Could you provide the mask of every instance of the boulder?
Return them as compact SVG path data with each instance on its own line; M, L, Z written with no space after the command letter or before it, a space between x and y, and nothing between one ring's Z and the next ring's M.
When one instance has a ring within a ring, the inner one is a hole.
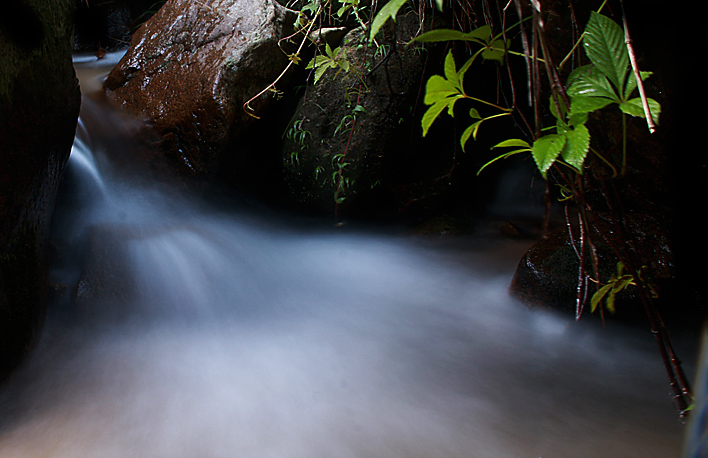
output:
M389 212L403 206L408 202L449 188L450 180L442 180L438 185L420 182L420 168L436 177L450 172L452 154L436 154L435 147L428 148L422 156L428 158L419 162L420 167L416 170L416 151L422 143L419 119L411 115L420 109L421 89L424 85L424 71L431 47L424 51L421 46L405 46L421 28L417 15L400 16L397 22L389 21L377 39L379 47L367 46L366 32L360 28L350 31L339 45L329 45L330 57L326 46L321 46L319 59L329 59L338 63L324 72L316 83L308 87L286 131L282 154L285 181L291 198L301 206L325 213L344 211L370 216L378 211Z
M130 49L106 80L107 97L128 112L145 120L145 126L157 132L158 140L154 146L155 156L149 159L154 167L178 171L188 175L210 178L217 175L223 163L239 163L223 156L240 154L235 143L240 134L247 132L257 120L244 109L244 104L274 81L287 65L288 58L278 45L279 40L289 34L297 14L270 0L214 0L199 2L187 0L170 0L133 35ZM274 98L271 91L249 104L260 117Z
M22 361L38 338L46 308L48 245L49 225L60 179L70 153L80 105L80 92L71 61L73 26L72 16L74 0L25 0L7 3L0 18L0 147L0 379L4 378Z
M510 292L529 306L554 309L575 314L579 276L579 261L577 252L580 248L577 228L574 227L575 249L571 243L567 228L563 228L552 233L535 243L525 254L518 265L510 286ZM657 215L634 213L627 216L626 226L632 235L636 255L643 263L642 271L645 279L649 281L659 299L669 298L658 303L665 317L681 313L694 319L702 312L694 307L678 307L671 298L676 298L674 257L670 245L670 238ZM612 231L597 220L591 237L594 241L599 260L599 278L591 271L587 272L593 279L599 280L603 286L617 270L617 256L607 242L607 238L616 238ZM645 320L646 316L642 305L632 287L617 295L615 318L628 320ZM596 289L591 283L583 315L590 315L590 299ZM586 269L592 269L589 249L586 243ZM613 240L618 245L619 240Z

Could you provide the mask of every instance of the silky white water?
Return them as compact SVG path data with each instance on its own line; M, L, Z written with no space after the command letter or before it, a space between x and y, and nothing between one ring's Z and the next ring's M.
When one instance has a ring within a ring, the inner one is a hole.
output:
M111 173L111 161L122 162L126 145L104 140L120 120L86 100L54 231L59 249L51 280L67 286L51 306L43 338L29 362L0 391L0 457L182 458L519 457L570 458L679 457L684 430L672 405L666 380L650 331L611 324L604 328L594 321L576 323L571 317L529 310L508 296L507 288L517 261L531 242L479 236L452 239L414 237L404 233L298 224L232 198L217 205L164 184L148 185Z

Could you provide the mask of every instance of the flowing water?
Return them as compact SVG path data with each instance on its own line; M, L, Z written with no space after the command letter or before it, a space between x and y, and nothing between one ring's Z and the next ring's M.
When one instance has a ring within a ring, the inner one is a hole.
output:
M395 232L298 224L234 199L216 204L164 184L147 184L112 171L111 163L125 163L130 142L117 141L114 132L121 132L120 119L86 99L56 220L54 236L59 252L52 273L52 281L66 286L51 306L43 338L29 363L0 391L0 457L113 458L236 458L461 457L480 458L679 457L684 429L672 407L661 363L648 330L586 322L575 323L570 317L529 310L509 297L506 291L516 263L530 243L483 236L450 239L414 237Z

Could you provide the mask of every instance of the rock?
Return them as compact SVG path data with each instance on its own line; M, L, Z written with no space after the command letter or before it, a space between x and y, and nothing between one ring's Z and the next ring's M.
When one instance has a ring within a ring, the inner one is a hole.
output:
M74 0L27 0L7 3L0 18L0 165L0 380L20 364L38 339L46 307L47 284L48 230L60 179L69 156L80 105L80 93L71 60L73 28L72 16Z
M133 35L130 49L105 82L108 98L134 115L142 118L160 136L152 160L155 167L175 169L186 174L208 178L216 175L226 155L240 154L234 143L241 133L246 132L258 120L244 111L243 105L275 80L288 63L288 58L278 46L278 40L287 35L294 21L295 13L270 0L216 0L197 2L186 0L170 0ZM271 91L249 105L261 115L274 97Z
M411 40L419 29L417 15L400 16L397 23L389 22L378 40L381 48L367 47L365 31L360 28L349 32L339 46L329 45L341 65L326 70L316 84L308 87L287 129L282 154L287 192L300 206L331 214L335 209L370 215L380 211L388 211L426 193L434 193L430 186L418 186L402 164L412 164L413 160L401 156L410 153L420 141L420 126L413 126L411 114L416 106L420 88L424 85L423 77L427 54L418 47L402 44ZM410 189L416 189L415 197L410 194ZM326 56L324 47L319 53Z
M570 241L567 229L563 228L551 234L533 245L520 261L510 286L511 293L530 306L550 308L575 314L576 307L579 267L578 257ZM644 275L661 298L664 292L673 292L667 297L672 297L674 292L675 268L669 239L665 229L653 215L641 214L631 214L626 225L634 236L634 244L638 258L642 260ZM605 285L612 275L616 273L617 256L596 230L592 236L595 242L599 259L600 275L600 282ZM631 288L618 295L616 317L629 320L645 319L644 311L638 298ZM678 311L666 309L676 305L669 301L660 301L660 305L669 315ZM590 313L590 298L596 289L591 286L586 304L585 315ZM699 310L687 308L681 313L699 315ZM612 232L607 228L601 228L603 233L612 237ZM588 252L586 260L587 269L592 269ZM596 280L596 274L589 272L590 276ZM576 247L580 248L577 239Z

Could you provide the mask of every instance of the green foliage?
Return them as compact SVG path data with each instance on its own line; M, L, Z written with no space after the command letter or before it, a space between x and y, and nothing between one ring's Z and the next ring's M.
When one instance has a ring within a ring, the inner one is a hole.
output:
M292 167L300 164L300 153L306 150L309 142L312 138L311 132L303 128L304 119L300 119L292 123L291 127L285 132L285 137L297 145L298 149L289 153L289 162Z
M332 50L329 44L326 44L325 50L325 54L318 54L310 61L306 67L308 69L314 69L315 80L314 78L315 85L319 81L325 72L330 68L339 69L335 75L339 74L342 70L346 72L350 71L350 64L344 51L340 46Z
M468 68L479 53L485 60L493 60L503 62L506 52L506 48L501 35L492 36L492 31L490 25L485 25L467 33L452 29L438 29L426 32L415 38L413 42L421 42L464 41L473 42L483 46L471 59L465 66Z
M398 13L408 0L389 0L379 11L376 15L372 23L369 38L369 42L373 42L381 27L390 19L395 20ZM442 0L435 0L440 2Z
M426 136L432 124L445 109L450 116L454 116L454 107L457 101L464 99L475 101L494 108L502 112L483 118L476 109L470 109L469 116L477 120L465 130L461 138L461 144L463 151L470 136L476 139L477 133L480 125L487 120L511 114L512 110L507 108L503 108L491 103L468 95L464 88L464 76L479 52L471 58L458 70L452 53L450 50L445 58L444 69L444 75L434 75L430 77L426 85L426 92L423 103L430 106L422 118L421 123L423 131L423 136Z
M617 273L612 275L608 283L597 290L594 294L591 300L591 312L595 311L604 298L605 300L605 307L609 312L614 313L615 311L615 299L617 294L630 286L636 286L635 280L632 275L624 273L624 266L621 262L617 262Z
M551 99L550 108L556 119L555 133L546 135L536 139L531 148L531 152L538 169L544 178L551 167L559 162L572 168L578 173L582 173L585 160L590 149L590 132L585 125L588 119L588 114L616 103L623 114L640 117L645 116L641 98L631 98L638 84L630 71L629 56L624 40L624 34L621 28L612 20L600 14L593 12L587 25L583 39L584 50L591 63L577 68L567 78L567 94L570 100L570 107L565 106L556 93ZM661 109L660 104L652 99L646 99L652 117L657 123ZM650 76L651 72L640 72L642 80ZM623 171L626 158L626 152L623 146ZM509 156L506 153L491 161Z

